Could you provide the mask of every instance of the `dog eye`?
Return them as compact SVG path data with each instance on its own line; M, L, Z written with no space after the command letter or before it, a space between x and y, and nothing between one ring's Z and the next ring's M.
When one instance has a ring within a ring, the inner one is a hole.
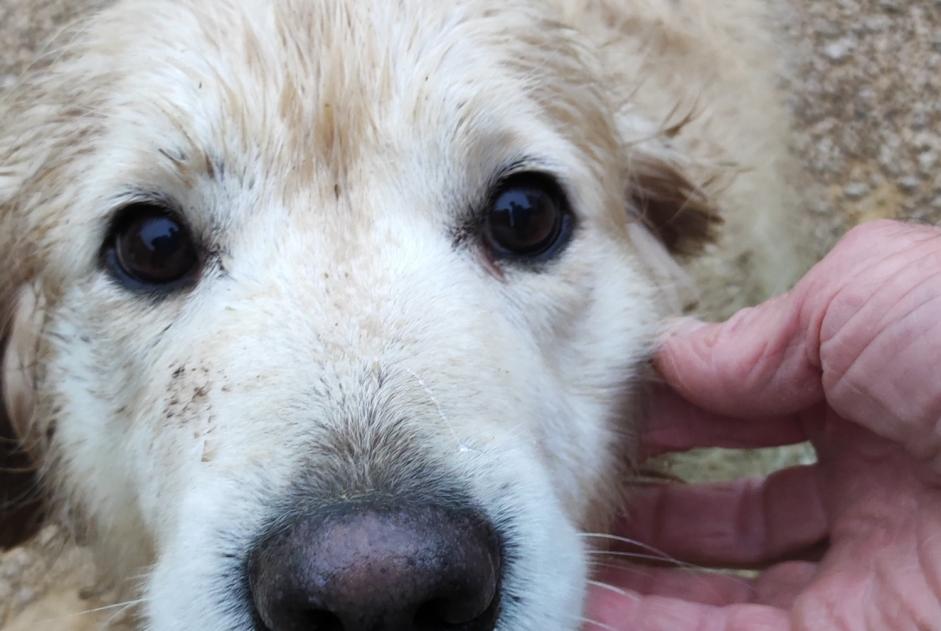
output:
M105 252L106 264L117 277L126 284L142 286L146 288L172 288L194 278L199 262L197 249L187 227L167 209L156 204L140 203L129 206L122 210L115 224Z
M570 237L573 218L563 191L554 178L542 173L523 173L512 176L503 183L494 197L485 219L484 236L487 245L495 257L516 259L545 260L559 253Z

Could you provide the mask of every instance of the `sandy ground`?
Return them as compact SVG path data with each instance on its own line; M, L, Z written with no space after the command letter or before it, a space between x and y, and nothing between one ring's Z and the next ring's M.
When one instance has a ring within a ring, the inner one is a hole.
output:
M815 250L822 255L851 224L878 217L901 217L934 222L941 217L941 82L941 0L789 0L796 10L793 23L783 25L801 52L790 85L790 103L796 123L794 147L807 166L808 213L794 220L811 222ZM0 555L0 628L4 631L81 631L106 628L116 609L76 615L108 602L96 593L94 576L81 551L62 543L54 530L48 530L30 545ZM0 99L26 65L34 64L52 35L88 0L0 0ZM794 460L794 454L764 451L738 455L709 453L675 466L677 472L700 478L722 478L741 471L758 472Z

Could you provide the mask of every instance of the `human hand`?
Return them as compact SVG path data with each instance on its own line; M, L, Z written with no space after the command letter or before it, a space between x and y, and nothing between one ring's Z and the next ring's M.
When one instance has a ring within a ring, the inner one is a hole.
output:
M667 338L655 362L668 387L654 396L651 423L643 440L648 457L698 447L764 447L810 440L817 450L819 463L778 472L763 480L716 485L668 485L641 489L616 532L685 562L702 566L764 568L755 580L676 568L610 569L592 586L584 631L908 631L941 629L941 349L941 229L879 221L856 228L789 293L713 326L686 322Z

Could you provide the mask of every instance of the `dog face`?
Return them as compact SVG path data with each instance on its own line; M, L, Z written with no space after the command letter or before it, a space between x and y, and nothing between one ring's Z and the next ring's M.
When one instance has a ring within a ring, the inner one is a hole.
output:
M0 136L0 250L5 258L0 297L10 313L4 362L4 399L12 427L43 472L52 500L98 547L120 577L147 567L142 616L151 630L343 628L577 629L587 570L583 530L603 520L633 446L635 393L665 306L663 287L667 257L629 210L641 200L654 215L673 218L685 207L692 224L665 223L672 245L682 247L703 236L710 221L692 187L664 161L625 147L617 107L606 97L602 70L575 32L556 21L543 2L215 2L140 0L119 3L95 18L58 62L18 90L8 107L14 124Z

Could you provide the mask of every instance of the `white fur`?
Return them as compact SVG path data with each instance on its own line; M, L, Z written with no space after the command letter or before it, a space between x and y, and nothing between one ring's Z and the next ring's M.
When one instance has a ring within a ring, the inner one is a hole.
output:
M733 160L752 170L713 193L733 234L701 264L714 271L749 247L786 252L790 241L768 231L785 223L782 126L776 119L768 50L743 35L763 31L755 2L559 0L262 1L122 0L90 20L56 65L25 82L7 105L0 144L0 252L8 252L0 299L35 286L42 300L21 301L6 362L7 403L29 391L30 412L11 411L41 435L55 424L54 439L38 454L54 501L100 550L100 557L131 590L142 574L143 626L154 631L248 629L248 601L230 585L240 567L226 554L242 555L304 468L336 466L337 455L312 449L339 431L382 465L383 436L402 428L420 438L422 451L503 527L512 527L520 555L508 572L500 631L576 630L588 570L580 529L592 526L613 495L637 426L627 394L638 382L660 325L675 310L685 274L630 213L631 160L652 157L683 165L700 184ZM457 215L478 200L495 168L528 155L563 179L579 218L578 235L558 262L540 273L508 266L502 279L491 273L472 244L456 247L449 231ZM179 200L195 229L213 235L219 258L195 289L155 302L131 294L111 281L96 260L108 219L134 190L154 190ZM673 139L659 133L687 103L702 112ZM746 281L749 298L774 287L773 259ZM718 68L737 50L749 51L755 64ZM721 86L740 85L742 104L733 105ZM704 64L719 87L695 78ZM42 313L40 332L24 330L37 314Z

